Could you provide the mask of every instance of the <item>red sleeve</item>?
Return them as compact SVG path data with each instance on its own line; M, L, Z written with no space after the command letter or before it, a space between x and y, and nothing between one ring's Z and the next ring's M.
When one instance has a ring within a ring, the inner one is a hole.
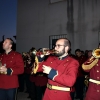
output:
M19 54L16 54L16 56L15 60L16 58L14 67L10 68L12 69L12 74L22 74L24 71L24 64L21 54L17 53Z
M66 72L62 73L59 71L58 70L58 75L54 78L54 82L55 81L58 83L62 84L66 86L72 87L74 84L76 80L78 71L79 64L76 60L72 60L74 61L71 61L69 65L68 64L68 68L64 71Z

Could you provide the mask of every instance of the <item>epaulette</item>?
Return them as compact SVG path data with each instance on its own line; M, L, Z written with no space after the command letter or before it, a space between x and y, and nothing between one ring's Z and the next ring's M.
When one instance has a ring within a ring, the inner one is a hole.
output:
M96 60L91 61L91 64L89 61L82 64L82 68L85 70L89 70L94 67L97 63L99 59L94 59Z

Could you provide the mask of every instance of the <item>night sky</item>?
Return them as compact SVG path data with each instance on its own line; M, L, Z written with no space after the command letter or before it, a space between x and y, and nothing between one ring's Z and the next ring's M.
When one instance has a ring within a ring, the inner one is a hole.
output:
M14 40L15 40L13 36L17 35L16 34L16 28L17 14L17 0L0 0L0 41L2 41L2 37L4 34L4 38L8 38L6 37L11 38Z

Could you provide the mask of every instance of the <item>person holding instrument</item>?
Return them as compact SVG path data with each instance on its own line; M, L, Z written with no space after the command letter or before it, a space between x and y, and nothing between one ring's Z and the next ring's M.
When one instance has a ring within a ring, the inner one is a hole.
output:
M89 72L89 83L85 98L85 100L100 100L100 49L96 49L92 51L92 55L87 61L83 63L82 67L84 71Z
M39 62L38 64L39 65L33 68L35 69L34 73L38 72L42 72L48 75L48 81L46 90L44 96L43 95L43 100L71 100L71 96L70 95L71 89L75 82L77 77L78 69L79 65L78 61L77 61L68 55L68 51L70 50L70 42L69 40L65 38L60 38L62 39L58 39L54 48L56 52L55 51L54 55L49 55L51 53L47 52L44 56L43 54L37 57ZM50 56L44 61L45 55L48 55ZM37 67L39 68L37 69L36 67ZM35 70L36 68L37 70Z
M14 43L12 39L10 38L8 38L4 40L3 45L3 49L6 51L2 54L0 54L0 60L1 64L0 71L0 100L14 100L16 99L17 89L19 85L18 80L18 75L23 73L24 71L24 63L22 57L22 55L17 52L13 51L12 48L12 47Z

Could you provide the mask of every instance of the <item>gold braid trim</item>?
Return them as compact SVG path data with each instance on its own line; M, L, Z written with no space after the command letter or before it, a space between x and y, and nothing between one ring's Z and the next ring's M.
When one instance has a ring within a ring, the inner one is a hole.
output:
M85 63L82 64L82 68L85 70L89 70L97 64L98 60L99 59L95 59L93 62L88 65L83 64Z
M37 56L35 56L35 62L34 62L31 74L36 74L39 67L39 65L37 64L39 64Z

